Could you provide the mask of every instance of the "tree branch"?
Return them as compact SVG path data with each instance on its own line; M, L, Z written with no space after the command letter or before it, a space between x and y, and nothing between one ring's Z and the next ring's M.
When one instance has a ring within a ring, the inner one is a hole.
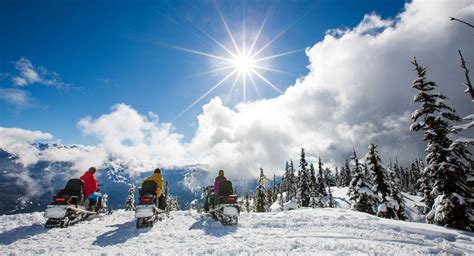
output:
M465 92L470 94L473 102L474 100L474 89L471 83L469 76L469 71L466 65L465 61L461 52L461 50L458 50L460 56L461 62L461 67L464 71L466 82L465 82L462 84L466 86L466 88Z
M450 17L450 20L453 21L457 21L466 25L471 26L469 27L474 28L474 25L471 24L462 20L452 17Z

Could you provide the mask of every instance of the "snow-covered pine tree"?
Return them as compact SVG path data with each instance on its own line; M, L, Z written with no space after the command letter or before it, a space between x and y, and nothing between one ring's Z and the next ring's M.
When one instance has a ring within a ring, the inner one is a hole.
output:
M386 171L382 164L381 160L378 154L377 146L373 144L370 144L368 152L365 157L366 161L366 165L368 171L371 175L372 185L373 183L372 190L377 197L378 201L378 206L377 215L382 217L389 218L397 218L392 205L387 197L390 192L389 185L387 181Z
M325 167L323 173L323 178L325 182L324 183L326 187L329 186L334 185L334 178L329 167Z
M289 194L290 194L292 178L290 172L290 167L288 161L286 161L285 165L285 169L282 180L282 186L284 191L287 192L287 197L285 200L285 202L289 200Z
M468 201L470 206L468 207L471 211L471 215L474 215L474 199L472 198L474 194L474 161L472 160L470 152L466 152L463 147L467 147L469 145L474 145L474 138L464 138L458 136L458 138L451 144L450 148L454 150L458 156L466 160L467 164L471 167L467 174L467 185L470 189L470 193L471 197ZM463 84L466 88L464 92L470 94L471 98L471 102L474 103L474 88L471 82L469 74L469 70L467 66L463 56L461 50L457 50L460 56L461 67L464 73L466 81ZM461 132L465 131L472 130L474 126L474 113L468 115L462 119L468 122L457 126L453 126L454 132Z
M353 177L349 185L348 193L349 199L351 202L351 209L362 212L365 212L371 214L375 214L374 206L376 202L375 196L372 191L371 187L366 182L364 178L363 169L362 164L360 164L354 149L352 157L352 166L351 173Z
M336 165L335 169L335 173L334 175L335 185L336 187L340 187L341 185L341 181L340 179L338 167Z
M335 202L333 198L332 191L330 186L327 186L328 194L328 198L327 207L331 208L335 208Z
M408 188L407 192L413 195L416 195L418 190L419 190L418 183L418 181L420 177L419 169L418 169L415 161L412 161L410 165L409 171L407 171L408 176L408 180L407 183L408 184Z
M299 180L298 185L298 197L301 202L301 207L308 207L310 203L310 179L308 173L308 164L306 160L304 147L303 149L302 147L301 151L299 171L298 180Z
M266 211L271 211L270 209L273 203L274 203L273 198L273 193L272 189L267 189L266 192Z
M322 197L327 196L325 181L324 176L324 171L323 167L324 165L322 162L321 158L319 156L318 163L317 187L318 195L319 193Z
M260 168L260 174L258 182L258 185L256 189L254 201L255 201L255 211L258 212L264 212L266 211L267 201L265 183L266 185L267 179L265 175L264 176L263 168Z
M297 178L295 175L295 171L293 163L293 162L290 158L290 163L288 167L288 171L287 184L288 184L287 191L287 195L286 202L290 201L292 199L296 199Z
M310 192L313 196L315 193L316 188L317 184L317 181L314 167L313 163L310 163L310 174L309 178Z
M345 167L344 165L342 173L343 179L343 187L347 187L349 186L352 179L352 175L351 170L349 166L349 162L346 158L345 160Z
M249 195L247 192L245 199L245 207L247 211L248 212L252 211L251 210L251 207L249 199Z
M468 202L473 196L470 189L467 185L467 177L470 167L466 162L465 156L470 152L460 144L457 146L453 146L453 141L447 136L456 131L454 130L451 122L457 122L462 119L456 115L455 110L444 103L446 97L438 92L434 92L437 85L433 82L426 79L426 68L419 66L415 58L412 62L415 67L417 78L413 83L412 87L418 90L418 94L414 97L414 102L420 103L421 107L414 112L411 117L414 123L410 126L410 130L415 131L424 131L424 141L427 141L425 176L432 180L433 186L430 195L434 200L426 202L431 209L427 216L427 222L450 227L468 230L474 230L474 225L472 221L472 214Z
M279 208L282 212L284 209L284 202L285 204L284 199L285 201L283 194L282 184L280 183L279 195L278 200Z
M319 193L319 186L317 180L313 163L311 163L310 166L310 196L311 194L310 200L309 207L316 208L323 208L322 195L323 194Z
M274 203L275 202L276 202L278 198L278 194L279 192L278 190L280 186L277 186L276 181L276 175L274 174L272 188L273 186L272 192L273 198L272 198Z
M405 206L402 199L401 191L400 186L400 182L397 177L396 172L395 166L397 166L397 162L393 168L388 168L388 178L390 194L389 193L388 201L395 214L394 220L395 219L402 220L406 220L407 218L405 212ZM400 173L402 169L403 168L400 168Z

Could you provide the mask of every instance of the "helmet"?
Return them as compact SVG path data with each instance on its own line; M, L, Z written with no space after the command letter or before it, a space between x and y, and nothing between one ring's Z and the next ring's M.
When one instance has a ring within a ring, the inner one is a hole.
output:
M158 173L161 174L161 170L158 168L157 167L154 171L154 173Z
M224 170L220 169L222 170L219 170L218 175L220 176L224 176Z

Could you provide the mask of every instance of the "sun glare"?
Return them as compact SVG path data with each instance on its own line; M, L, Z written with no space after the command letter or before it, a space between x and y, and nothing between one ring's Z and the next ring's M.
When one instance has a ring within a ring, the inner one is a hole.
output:
M250 83L254 88L258 95L260 95L259 84L256 82L260 81L281 95L282 91L265 77L263 71L267 71L290 75L295 75L284 71L269 67L269 60L278 58L303 51L303 49L289 51L272 55L262 56L265 49L284 34L295 22L292 23L272 39L259 48L257 42L270 14L272 9L268 11L257 31L256 37L251 41L251 44L246 44L245 11L243 17L241 46L237 43L229 26L217 3L216 7L225 29L233 47L227 48L223 43L212 36L204 30L196 26L196 28L227 53L226 55L218 55L173 45L166 45L168 46L183 51L203 56L212 59L220 61L221 65L220 67L197 74L202 75L221 72L224 71L229 72L222 79L205 92L192 103L183 110L175 119L179 118L183 114L202 100L216 89L224 84L228 80L233 80L232 85L228 90L227 99L232 94L238 81L241 81L242 89L242 101L246 103L248 86Z
M255 60L251 57L253 56L245 55L241 55L235 57L232 62L233 62L234 67L240 71L241 73L245 73L252 72L255 70Z

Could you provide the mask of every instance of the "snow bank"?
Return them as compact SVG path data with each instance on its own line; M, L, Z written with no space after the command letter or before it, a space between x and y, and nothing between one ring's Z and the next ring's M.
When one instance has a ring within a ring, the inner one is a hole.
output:
M132 212L118 211L109 216L79 223L66 229L54 229L48 230L43 228L44 218L38 213L0 216L0 254L24 254L26 247L33 254L124 254L220 254L278 254L295 253L326 254L359 254L363 253L387 255L409 255L445 253L450 254L474 254L474 234L422 223L394 221L344 209L302 209L285 212L255 213L242 213L238 226L225 227L211 219L202 216L193 211L172 212L171 216L151 229L136 230Z

